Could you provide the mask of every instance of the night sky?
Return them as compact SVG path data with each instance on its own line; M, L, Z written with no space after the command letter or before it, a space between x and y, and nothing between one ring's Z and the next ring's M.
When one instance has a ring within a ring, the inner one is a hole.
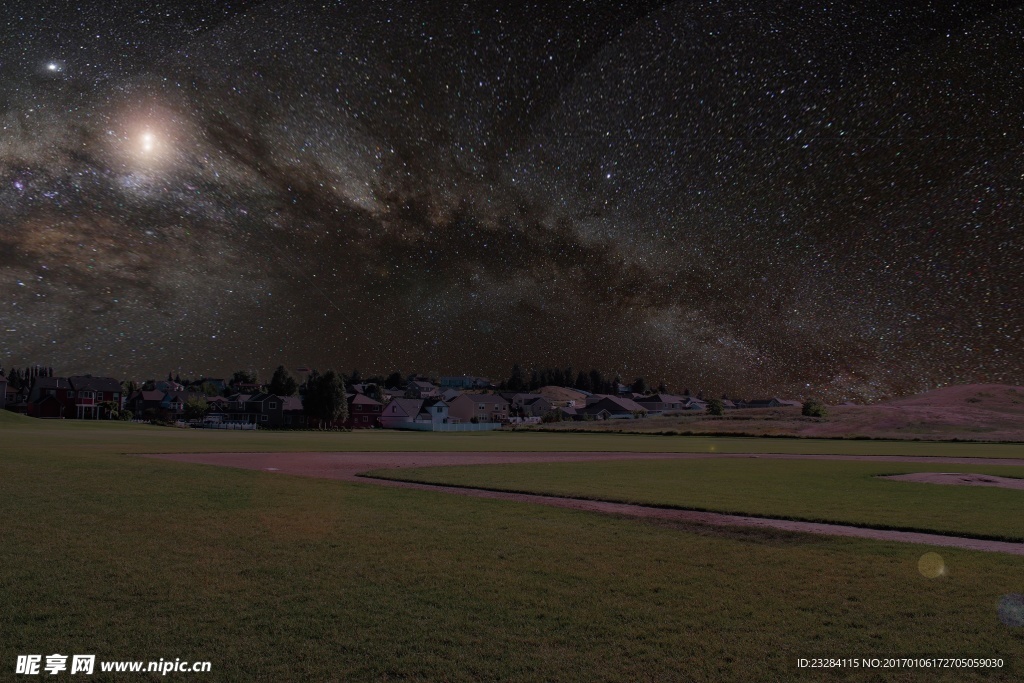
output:
M718 392L872 398L960 382L1024 382L1024 108L1024 9L1017 3L973 2L398 2L4 1L0 21L0 364L119 376L224 375L237 368L309 365L385 373L395 370L506 376L513 361L528 367L572 366Z

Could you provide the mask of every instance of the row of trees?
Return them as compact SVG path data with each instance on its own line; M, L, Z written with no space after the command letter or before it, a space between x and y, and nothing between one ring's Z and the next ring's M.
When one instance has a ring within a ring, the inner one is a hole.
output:
M537 369L531 370L528 377L522 367L518 363L513 365L510 376L499 384L500 389L511 391L532 391L545 386L557 386L576 389L592 393L617 393L619 386L624 384L621 376L607 377L599 369L592 369L588 372L574 371L573 367ZM643 377L637 377L628 387L635 393L646 393L652 389ZM662 394L669 390L663 381L654 389Z
M6 373L8 384L11 388L18 391L30 388L35 378L54 377L53 367L33 366L27 367L20 370L12 366Z

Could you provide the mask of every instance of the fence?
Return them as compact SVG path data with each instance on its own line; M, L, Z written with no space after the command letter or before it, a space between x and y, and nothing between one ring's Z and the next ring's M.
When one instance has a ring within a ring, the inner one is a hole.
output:
M425 431L448 432L472 432L491 431L499 429L503 426L499 423L458 423L438 424L428 423L406 422L393 427L400 430Z
M236 430L256 430L259 426L254 423L249 423L227 422L222 423L206 422L198 423L189 425L194 428L205 429Z

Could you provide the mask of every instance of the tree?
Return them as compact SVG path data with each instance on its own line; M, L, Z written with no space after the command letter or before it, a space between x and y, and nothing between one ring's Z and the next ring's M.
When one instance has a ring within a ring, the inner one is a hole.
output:
M211 382L205 381L201 384L200 389L206 397L210 397L218 395L218 391L216 386Z
M823 402L815 398L809 398L802 404L802 415L812 417L824 418L827 417L827 408Z
M114 401L104 401L99 404L101 416L106 416L106 419L118 419L118 404Z
M293 396L296 392L298 388L298 383L283 365L279 365L276 369L271 379L269 386L270 393L283 397Z
M187 399L183 406L184 415L186 420L202 420L205 416L208 409L208 403L205 397L193 396Z
M575 388L578 390L585 391L589 392L591 387L590 380L588 375L582 371L580 371L577 376L575 384Z
M403 386L404 382L403 377L400 371L395 371L387 377L384 383L386 388L397 388Z
M668 388L665 382L663 381L661 382L660 382L657 388L657 392L660 394L664 394L668 393Z
M596 369L592 369L589 373L590 387L589 391L595 393L600 393L604 392L605 386L605 382L602 373Z
M232 385L243 384L258 384L258 376L256 370L238 370L234 372L230 381Z
M366 387L365 395L370 398L384 404L384 394L383 390L379 384L371 384Z
M526 383L520 364L516 363L513 366L510 377L506 383L506 386L509 391L515 391L520 392L526 389Z
M706 408L706 412L710 415L720 416L724 414L724 402L720 399L712 398L707 401Z
M648 389L645 379L641 377L636 378L631 386L631 392L639 394L646 394Z
M352 385L358 384L362 383L362 379L360 371L358 369L354 369L348 378L347 384Z
M344 421L347 417L347 403L343 378L333 370L329 370L322 375L311 377L307 384L307 388L303 403L305 412L319 422L322 430L325 424L329 426L338 421Z

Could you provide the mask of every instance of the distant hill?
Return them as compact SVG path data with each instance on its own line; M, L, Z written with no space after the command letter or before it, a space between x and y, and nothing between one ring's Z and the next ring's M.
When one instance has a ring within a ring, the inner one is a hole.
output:
M676 432L840 438L868 437L872 438L938 440L1024 441L1024 386L983 384L946 387L921 394L870 405L852 405L830 406L827 419L804 418L799 407L728 411L721 418L701 414L677 417L661 417L632 421L578 422L555 425L555 429L584 429L602 431Z

